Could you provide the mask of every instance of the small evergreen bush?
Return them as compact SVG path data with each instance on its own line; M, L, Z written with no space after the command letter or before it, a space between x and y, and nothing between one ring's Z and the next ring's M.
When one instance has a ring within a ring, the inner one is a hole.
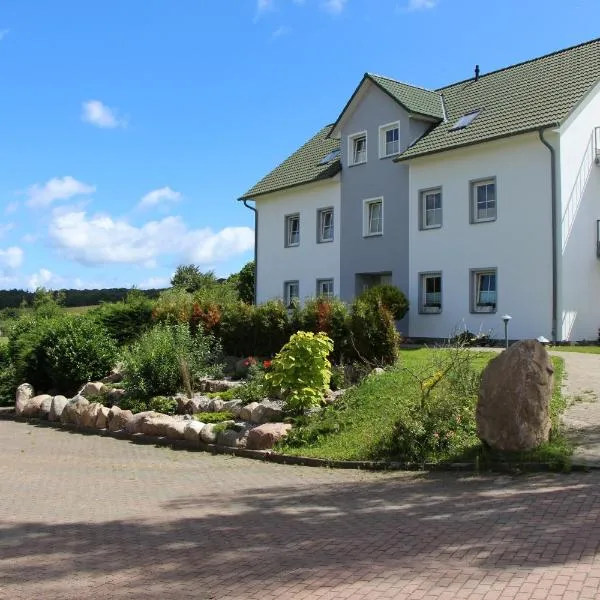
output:
M7 344L0 340L0 406L8 406L13 404L15 399L15 372L14 367L11 362Z
M398 288L392 285L386 284L381 284L369 288L359 295L358 299L364 302L374 309L382 305L392 316L394 320L400 320L407 314L409 307L409 303L402 291Z

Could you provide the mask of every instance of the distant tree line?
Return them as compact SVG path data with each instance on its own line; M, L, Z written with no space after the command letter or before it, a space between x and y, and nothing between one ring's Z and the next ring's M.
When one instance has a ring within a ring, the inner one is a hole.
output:
M60 305L67 307L76 307L97 305L106 302L115 302L124 300L131 289L127 288L109 288L107 289L94 289L90 290L70 289L59 290L51 292L58 300L60 297ZM34 292L15 289L10 290L0 290L0 309L7 308L19 308L23 306L31 306L34 298ZM151 289L149 290L139 290L142 294L151 299L157 298L162 290L158 289Z

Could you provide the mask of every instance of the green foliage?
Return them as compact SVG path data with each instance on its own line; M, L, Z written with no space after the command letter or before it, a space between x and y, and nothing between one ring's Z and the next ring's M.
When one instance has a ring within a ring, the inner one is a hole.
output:
M124 410L129 410L135 414L140 412L144 412L149 410L147 401L142 399L126 396L119 401L119 407Z
M206 285L211 285L217 281L214 272L210 271L206 273L202 273L196 265L190 264L188 265L179 265L176 270L171 280L171 284L174 288L178 288L190 293L196 292Z
M350 324L348 306L337 298L318 298L307 300L301 312L302 330L315 332L324 332L331 338L334 344L332 359L336 362L342 362L344 357L353 354L350 342Z
M224 421L228 421L234 419L234 415L229 412L197 412L199 413L194 413L193 417L197 420L206 424L215 423L220 423Z
M125 381L126 388L132 396L143 398L172 394L184 388L189 394L200 377L219 375L220 369L218 362L220 355L220 347L213 337L199 331L194 337L187 325L175 325L159 324L146 332L123 354Z
M394 318L390 312L381 304L373 304L357 298L352 305L350 319L350 330L353 349L360 360L375 365L391 365L397 360L400 337L396 329Z
M265 375L265 380L270 387L276 391L282 390L287 409L294 412L303 412L320 404L329 386L331 375L331 365L328 358L333 349L333 342L325 333L299 332L292 335L290 339L272 361L272 370Z
M209 398L219 398L225 401L231 400L235 398L235 388L231 388L225 391L217 392L210 392L203 394Z
M0 341L0 406L8 406L14 404L15 392L15 374L14 367L11 362L7 343L3 341Z
M237 274L235 283L240 300L248 304L253 304L255 300L255 264L253 260L244 265L238 274Z
M37 317L46 318L57 316L61 311L61 306L64 301L64 294L60 293L54 293L41 287L35 290L31 303L34 313Z
M171 415L175 415L177 408L177 400L163 396L158 396L151 399L148 403L148 410L155 411L164 414Z
M357 297L359 299L374 308L382 305L392 316L394 320L400 320L405 316L409 308L409 303L402 291L393 285L383 284L370 287Z
M241 400L245 404L253 402L259 402L265 398L268 394L269 389L265 378L266 374L259 362L249 368L247 380L240 386L232 390L234 397Z
M90 316L102 324L117 343L121 346L132 342L151 325L152 320L153 302L136 290L132 290L128 295L125 300L120 302L103 304L89 312Z
M156 302L152 315L154 321L171 325L189 323L192 314L193 302L193 295L182 288L178 287L173 287L175 288L163 291Z
M95 321L84 316L63 314L55 317L26 317L17 322L11 330L9 337L9 354L15 369L17 383L27 382L32 384L36 390L48 390L54 388L65 394L73 393L78 386L87 381L98 379L107 374L116 362L117 352L114 342L103 327Z
M221 322L217 334L222 341L224 354L232 356L250 356L255 352L254 345L255 340L254 319L254 315L256 308L243 302L237 302L237 303L222 307ZM266 355L270 356L271 352Z
M288 311L282 301L272 300L255 307L253 312L254 348L248 355L266 356L270 356L279 350L288 340L292 332L290 325Z

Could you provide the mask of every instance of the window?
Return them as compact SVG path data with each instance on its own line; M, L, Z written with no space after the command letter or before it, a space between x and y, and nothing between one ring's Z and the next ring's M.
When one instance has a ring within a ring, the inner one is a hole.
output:
M364 222L364 227L363 236L375 236L383 234L383 198L364 200L364 214L363 218Z
M325 165L335 160L340 156L341 150L338 148L325 155L319 162L318 165Z
M295 303L299 301L299 281L286 281L284 284L284 303L287 308L292 308Z
M334 296L334 284L333 279L317 279L317 297L321 297L330 298Z
M298 213L293 215L289 215L285 217L285 246L288 247L298 246L300 242L300 217Z
M399 122L397 122L384 125L379 128L379 141L380 145L379 152L379 157L384 158L398 154L400 150L399 139Z
M348 139L348 162L350 166L367 162L367 132L365 131L349 136Z
M494 178L471 182L471 222L475 223L492 221L496 220L497 214L496 191L496 180Z
M454 131L466 128L473 122L480 112L479 110L475 110L460 117L454 125L450 129L450 131Z
M497 273L496 269L487 269L483 270L472 270L471 273L472 302L471 311L476 313L485 312L491 313L496 312L497 302Z
M333 242L334 238L334 215L333 208L327 208L318 210L317 224L318 222L317 243Z
M442 227L442 191L440 187L435 189L420 191L420 229L430 229Z
M420 312L429 314L434 313L441 313L442 309L442 276L440 272L435 272L431 273L424 273L420 274Z

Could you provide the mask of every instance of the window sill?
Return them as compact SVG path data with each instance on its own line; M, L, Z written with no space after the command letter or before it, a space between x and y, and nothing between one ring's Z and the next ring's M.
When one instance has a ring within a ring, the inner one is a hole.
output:
M494 222L498 219L494 217L495 218L490 218L473 220L471 224L487 223L492 222Z
M317 240L317 243L320 244L324 244L333 243L334 241L334 239L328 239L324 240Z
M434 315L443 313L441 308L434 308L420 307L419 312L419 314L428 315Z
M300 246L300 244L298 243L296 244L290 244L283 246L286 248L295 248Z
M497 311L496 307L483 307L477 308L478 307L471 309L470 313L475 314L493 314L497 312Z
M389 154L387 155L383 155L379 156L379 159L382 160L396 157L400 155L401 154L400 152L396 152L396 153Z
M348 167L352 167L361 165L366 164L367 164L367 160L362 161L353 163L348 163Z
M440 225L424 226L423 226L419 229L422 231L434 230L441 229L442 227L441 223Z
M383 232L379 233L364 233L363 236L365 238L381 237L383 236Z

